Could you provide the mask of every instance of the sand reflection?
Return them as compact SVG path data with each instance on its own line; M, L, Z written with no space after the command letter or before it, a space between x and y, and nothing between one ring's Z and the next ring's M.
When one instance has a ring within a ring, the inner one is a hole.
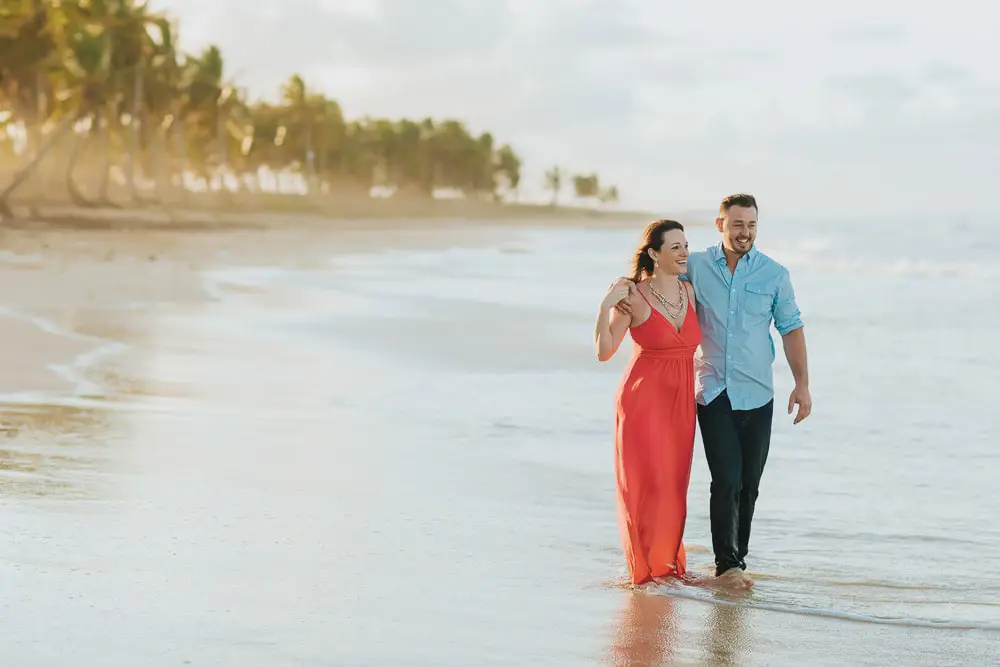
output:
M106 456L105 447L111 426L108 412L83 408L55 405L27 405L8 404L0 406L0 492L7 496L55 496L65 498L90 497L94 489L88 482L88 474L94 471L97 463Z
M618 626L608 651L607 663L616 667L649 667L672 664L677 643L676 600L666 596L633 591L628 593L625 605L620 614Z
M728 604L710 604L702 645L705 653L703 664L715 667L734 667L744 664L747 651L748 633L748 609L742 605Z

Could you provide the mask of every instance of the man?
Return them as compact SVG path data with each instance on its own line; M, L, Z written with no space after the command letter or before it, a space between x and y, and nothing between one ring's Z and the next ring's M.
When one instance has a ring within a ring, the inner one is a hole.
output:
M755 503L769 447L774 402L772 366L775 354L770 328L772 321L781 336L785 355L796 383L788 402L788 415L798 405L794 425L809 417L812 405L809 389L804 329L787 268L755 249L758 204L751 194L733 194L723 199L715 225L722 236L721 244L689 255L686 276L696 289L697 313L703 336L695 357L698 422L711 475L710 500L711 529L717 576L738 579L749 584L744 575ZM615 307L627 313L629 307L626 301Z

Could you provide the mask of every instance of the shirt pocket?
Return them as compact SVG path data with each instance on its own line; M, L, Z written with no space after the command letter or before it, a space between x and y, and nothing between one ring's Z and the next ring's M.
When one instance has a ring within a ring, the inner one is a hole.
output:
M749 283L745 285L745 292L744 309L748 322L752 323L769 320L772 313L776 291L776 287L758 283Z

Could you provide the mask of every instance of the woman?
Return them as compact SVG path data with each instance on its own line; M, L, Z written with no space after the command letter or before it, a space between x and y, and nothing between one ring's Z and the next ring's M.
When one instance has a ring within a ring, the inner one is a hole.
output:
M626 281L615 281L602 302L594 331L598 360L607 361L616 353L628 329L633 340L633 353L616 393L616 471L619 526L631 583L640 585L670 577L682 577L686 572L686 556L682 541L686 518L686 502L692 462L696 417L693 357L702 335L694 310L694 294L691 285L678 277L685 272L689 250L682 224L671 220L659 220L648 225L633 261L633 286ZM629 300L632 315L623 314L612 307L624 298Z

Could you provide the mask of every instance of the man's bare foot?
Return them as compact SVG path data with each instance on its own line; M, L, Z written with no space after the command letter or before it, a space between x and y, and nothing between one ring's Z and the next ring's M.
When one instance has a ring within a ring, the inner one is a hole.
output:
M753 579L738 567L734 567L716 576L712 583L716 586L722 588L738 590L743 590L751 588L754 584Z

